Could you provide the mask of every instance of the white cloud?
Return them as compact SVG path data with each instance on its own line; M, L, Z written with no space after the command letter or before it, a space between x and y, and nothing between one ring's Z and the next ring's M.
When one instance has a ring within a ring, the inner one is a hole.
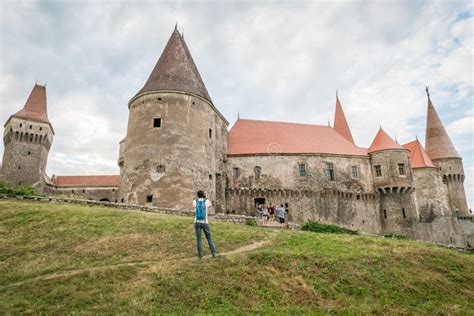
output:
M457 148L464 157L467 179L474 179L473 132L470 128L474 93L473 62L473 4L469 1L404 1L264 3L260 2L185 2L169 3L142 1L136 3L103 1L82 3L32 2L0 2L0 118L3 122L23 105L35 81L47 81L49 114L56 133L48 168L48 173L118 173L116 162L119 142L125 134L128 116L127 101L141 88L165 45L177 20L213 100L229 121L234 122L239 109L241 117L326 124L328 116L332 119L337 88L357 144L369 146L380 124L402 143L413 139L416 134L424 140L426 106L425 85L429 85L433 101ZM472 206L474 196L471 191L469 198Z

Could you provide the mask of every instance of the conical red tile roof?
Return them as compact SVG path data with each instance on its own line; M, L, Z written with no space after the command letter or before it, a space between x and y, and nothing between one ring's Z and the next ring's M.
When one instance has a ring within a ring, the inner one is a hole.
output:
M21 110L11 116L26 119L50 124L47 113L46 87L35 84L24 106Z
M426 136L425 145L426 151L429 157L433 160L441 158L459 158L461 157L454 147L448 134L437 113L428 95L427 123L426 130Z
M415 140L404 145L402 146L410 151L410 159L411 167L415 169L416 168L436 168L436 167L428 156L418 139Z
M337 96L336 99L336 105L334 123L334 129L342 136L352 143L355 144L348 124L346 118L339 100Z
M235 155L264 154L311 154L315 153L347 155L367 156L367 149L358 147L343 137L332 128L328 126L281 122L238 119L229 132L229 136L228 155Z
M180 91L195 94L207 100L212 103L211 99L195 64L182 35L175 28L163 52L143 88L136 95L148 92L168 90Z
M380 128L367 152L370 153L377 151L391 149L405 149L398 144L380 127Z

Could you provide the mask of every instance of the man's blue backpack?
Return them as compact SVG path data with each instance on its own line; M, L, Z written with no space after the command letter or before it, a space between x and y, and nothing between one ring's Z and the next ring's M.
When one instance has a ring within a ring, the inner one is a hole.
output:
M206 200L199 200L199 198L196 202L196 219L201 221L206 219Z

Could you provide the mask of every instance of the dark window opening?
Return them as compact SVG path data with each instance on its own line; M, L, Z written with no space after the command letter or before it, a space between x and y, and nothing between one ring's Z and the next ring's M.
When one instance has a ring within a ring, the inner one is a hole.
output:
M212 139L212 130L213 129L209 128L209 138Z
M160 166L159 164L156 168L156 172L159 173L164 173L166 171L166 167L165 166L160 164Z
M254 171L255 177L256 179L260 179L261 175L261 167L257 166L255 168L254 166Z
M20 181L19 180L18 185L22 185L22 182Z
M385 208L383 211L384 218L387 219L387 213Z
M20 165L19 167L18 165L18 169L21 169Z
M160 128L161 126L161 118L154 118L153 123L153 127L156 128Z
M161 99L163 98L158 98L159 101L163 100Z
M32 129L32 125L31 126L30 124L29 129Z
M74 190L71 190L71 193L74 193Z
M352 166L351 169L352 174L352 178L357 179L358 177L358 167L356 166Z
M402 208L402 212L403 218L406 218L406 215L405 210L406 209Z
M399 163L398 165L399 175L405 175L405 170L404 165L403 163Z
M122 203L124 203L124 199L122 197L121 202Z
M233 167L232 172L232 174L234 178L238 178L240 176L240 172L239 168L235 167Z
M362 221L363 225L365 222L363 219Z
M376 176L377 177L382 177L382 172L381 167L380 165L376 165L375 167L374 165Z
M192 104L195 105L195 102L193 100Z
M306 165L304 163L300 163L299 162L298 167L299 176L303 177L307 175L306 170Z
M32 154L30 153L32 152L28 151L28 155Z
M22 124L20 124L20 129L22 126Z
M39 131L42 131L42 127L41 128L40 126Z
M146 203L152 203L153 199L153 195L147 195L146 198Z
M327 163L327 174L330 181L335 181L334 167L333 163Z
M81 190L84 192L82 193L85 193L85 189Z
M359 200L360 200L361 196L360 195L356 195L356 199Z
M209 174L209 180L212 180L212 174Z

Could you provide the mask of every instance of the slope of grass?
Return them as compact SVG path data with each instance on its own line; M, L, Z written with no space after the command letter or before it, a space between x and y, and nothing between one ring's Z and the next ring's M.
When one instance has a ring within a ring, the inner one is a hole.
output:
M266 245L255 250L221 256L215 259L196 260L195 240L192 219L188 218L106 208L75 205L8 201L0 201L0 310L9 313L130 313L186 313L209 312L238 314L249 312L292 314L327 312L333 313L470 314L474 309L474 256L419 242L404 240L392 240L374 237L327 234L285 230L277 231L263 228L214 222L211 226L218 252L225 253L256 241L269 240Z

